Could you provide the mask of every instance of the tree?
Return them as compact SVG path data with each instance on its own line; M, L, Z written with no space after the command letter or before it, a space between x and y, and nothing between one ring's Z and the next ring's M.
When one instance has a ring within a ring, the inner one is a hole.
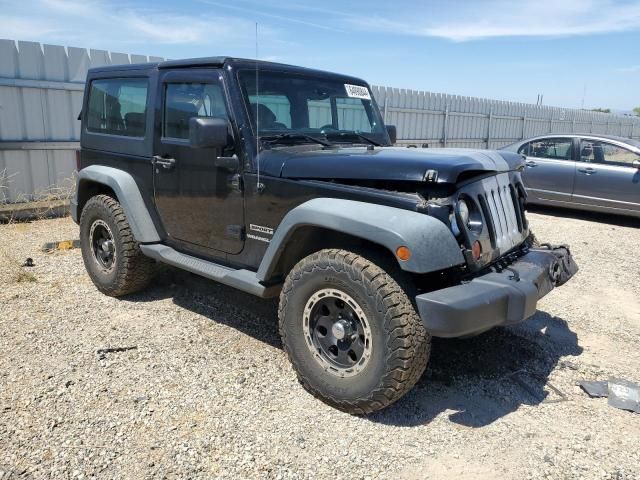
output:
M633 110L636 115L639 116L640 116L640 105L639 107L635 107Z
M611 110L608 108L593 108L595 109L591 109L591 111L603 113L611 113Z

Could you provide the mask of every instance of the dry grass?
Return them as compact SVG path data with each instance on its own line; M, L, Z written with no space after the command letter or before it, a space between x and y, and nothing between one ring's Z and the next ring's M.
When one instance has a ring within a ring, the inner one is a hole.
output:
M76 179L76 172L74 172L70 178L64 179L59 185L52 185L34 193L29 195L21 192L16 198L10 201L9 196L9 189L15 175L8 175L6 169L0 172L0 207L5 206L12 205L16 206L15 210L8 209L0 214L1 220L5 223L13 223L24 217L21 213L28 209L27 220L39 220L56 216L60 216L61 205L61 201L68 205L68 203L75 193Z
M9 184L11 180L9 174L8 176L7 172L5 168L4 170L0 171L0 205L3 204L8 203L9 193Z
M5 246L0 246L0 284L37 282L37 277L26 269L30 267L23 267L21 262L7 250Z
M76 173L70 178L64 180L58 185L48 187L31 195L22 193L9 204L9 189L15 175L9 175L5 169L0 174L0 207L11 205L16 207L5 209L0 213L0 220L4 224L20 229L26 226L25 221L40 220L60 215L61 201L69 201L75 193ZM23 262L11 254L11 245L0 245L0 284L38 282L37 276L29 271L29 267L23 266ZM25 210L28 210L28 215L24 215Z

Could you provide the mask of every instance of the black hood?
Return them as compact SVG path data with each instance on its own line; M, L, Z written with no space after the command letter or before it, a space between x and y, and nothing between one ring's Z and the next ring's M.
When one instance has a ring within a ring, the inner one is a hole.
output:
M276 148L262 152L260 156L261 172L266 175L287 178L322 179L411 181L416 182L424 181L427 170L437 170L437 183L456 183L463 172L467 175L511 171L522 167L524 161L521 155L506 151L479 150L463 149L380 147L370 150L365 147L356 147L323 149L306 147Z

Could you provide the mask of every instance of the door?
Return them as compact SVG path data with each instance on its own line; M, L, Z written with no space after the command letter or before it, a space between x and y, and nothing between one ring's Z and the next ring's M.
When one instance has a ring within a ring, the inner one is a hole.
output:
M576 180L574 192L574 202L609 209L640 212L640 171L638 167L640 160L640 155L621 145L603 141L582 138L580 150L580 161L577 165Z
M170 243L177 243L186 250L192 245L202 248L234 254L240 252L243 246L243 198L239 173L216 167L216 157L234 155L234 151L191 147L189 139L189 121L193 116L229 119L225 93L220 72L215 69L185 70L166 71L160 80L160 104L161 132L154 145L154 189L156 206Z
M523 174L523 180L529 196L529 201L536 204L536 200L543 202L547 201L567 203L571 201L574 184L576 163L574 159L574 142L572 137L557 137L534 140L524 145L517 152L526 155L525 170Z

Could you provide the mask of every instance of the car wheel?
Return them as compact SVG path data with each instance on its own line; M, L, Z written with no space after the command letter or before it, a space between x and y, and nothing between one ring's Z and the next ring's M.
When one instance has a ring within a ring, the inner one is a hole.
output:
M80 240L83 259L87 271L91 279L98 289L109 296L121 296L138 291L146 287L152 278L155 262L142 254L138 244L133 235L125 214L120 204L110 196L104 195L97 195L88 200L83 209L80 220Z
M328 404L348 413L363 414L379 410L398 400L413 387L425 370L430 352L430 338L406 293L392 277L375 263L362 256L343 250L321 250L301 260L288 274L280 297L279 314L280 332L284 347L303 387Z

